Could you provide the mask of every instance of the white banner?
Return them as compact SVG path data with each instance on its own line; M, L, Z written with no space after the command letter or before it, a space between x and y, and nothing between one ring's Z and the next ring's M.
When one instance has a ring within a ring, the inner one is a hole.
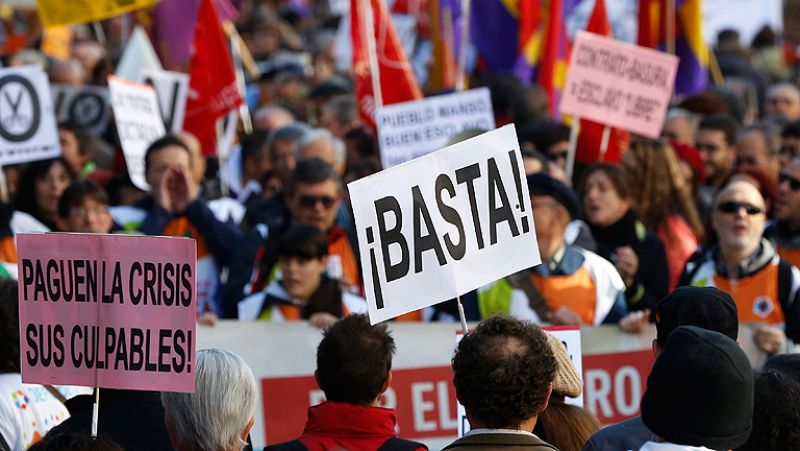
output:
M150 189L145 177L145 153L148 146L154 141L164 136L165 131L154 89L148 85L131 82L110 75L108 80L111 96L111 101L120 141L125 157L127 168L132 181L137 187L146 191Z
M189 83L189 75L185 73L147 69L143 71L141 82L151 85L155 89L165 127L171 133L178 133L182 131Z
M16 164L36 160L59 157L60 151L54 109L47 76L39 66L21 66L0 70L0 165Z
M495 124L489 89L485 87L473 90L431 97L422 100L395 104L378 109L376 117L380 150L383 167L387 168L427 154L444 146L453 135L465 129L476 128L487 130L494 129Z
M350 183L349 188L357 231L370 319L373 324L453 298L517 271L540 263L540 259L521 156L514 126L507 126L451 146L426 156Z
M109 91L107 87L89 86L76 87L67 85L56 84L51 86L55 105L56 116L61 121L68 121L94 135L100 135L104 133L110 119Z

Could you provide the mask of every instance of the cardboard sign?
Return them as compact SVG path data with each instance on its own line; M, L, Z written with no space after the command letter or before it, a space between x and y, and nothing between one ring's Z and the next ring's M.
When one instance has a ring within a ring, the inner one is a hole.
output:
M0 165L16 164L36 160L59 157L60 152L55 115L47 76L39 66L21 66L0 70Z
M387 168L427 154L444 146L453 135L465 129L476 128L487 130L494 129L495 124L489 89L485 87L469 91L426 98L422 100L395 104L378 109L376 119L380 150L383 167Z
M142 74L142 82L150 85L155 89L164 123L165 129L170 131L170 133L178 133L182 131L189 83L189 75L185 73L156 70L145 70Z
M348 184L357 231L370 319L373 324L450 299L520 270L541 263L539 254L519 147L514 126L510 125Z
M22 381L28 383L79 385L126 389L193 392L194 386L195 318L196 243L193 239L115 235L69 234L21 234L17 236L19 276L20 344Z
M569 69L560 107L561 113L588 119L643 135L654 139L659 137L672 93L679 60L676 56L646 48L624 43L587 32L578 32L571 54Z
M111 101L121 145L124 153L129 174L133 183L138 187L146 191L151 189L145 179L145 153L148 145L166 134L155 92L151 86L132 82L109 75L108 79L111 96Z
M38 12L44 26L49 27L97 21L136 10L148 8L156 4L158 0L90 0L75 1L53 0L37 0Z
M108 87L88 86L76 87L57 84L51 86L55 105L56 116L61 121L68 121L94 135L100 135L104 133L108 125L110 117L109 92Z

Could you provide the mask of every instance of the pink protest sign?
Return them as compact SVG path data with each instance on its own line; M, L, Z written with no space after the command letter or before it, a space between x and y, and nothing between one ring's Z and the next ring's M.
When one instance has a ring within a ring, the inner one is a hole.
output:
M118 235L61 234L21 234L17 236L19 281L20 341L22 380L27 383L78 385L126 389L194 392L196 301L196 243L193 239Z
M611 126L624 129L655 139L660 135L669 101L672 94L678 63L676 56L646 48L628 44L587 32L579 32L572 49L569 68L560 106L561 113L588 119Z

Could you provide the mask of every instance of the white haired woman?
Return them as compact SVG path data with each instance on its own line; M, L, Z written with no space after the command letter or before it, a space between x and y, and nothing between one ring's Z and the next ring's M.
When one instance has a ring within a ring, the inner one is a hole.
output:
M173 446L180 451L240 451L246 444L247 437L254 423L254 416L257 404L257 386L255 378L251 370L241 357L231 352L219 349L209 349L196 352L197 363L195 393L163 392L161 398L165 413L165 421Z

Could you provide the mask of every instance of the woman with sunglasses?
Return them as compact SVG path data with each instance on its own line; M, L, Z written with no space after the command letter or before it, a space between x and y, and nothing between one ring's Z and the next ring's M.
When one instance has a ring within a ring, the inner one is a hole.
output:
M753 338L757 346L768 355L789 348L785 347L786 337L796 343L800 342L800 271L790 263L780 258L771 243L762 236L766 215L765 200L753 183L738 179L722 187L713 203L712 226L717 236L717 243L698 253L687 263L679 285L714 286L730 294L736 304L739 322L757 323Z
M586 219L597 242L597 254L612 262L622 278L627 288L625 294L629 311L643 311L652 310L658 300L667 295L669 279L667 257L662 240L639 220L633 208L633 201L627 176L624 170L617 165L607 164L596 164L586 169L580 187L580 196L583 201Z

